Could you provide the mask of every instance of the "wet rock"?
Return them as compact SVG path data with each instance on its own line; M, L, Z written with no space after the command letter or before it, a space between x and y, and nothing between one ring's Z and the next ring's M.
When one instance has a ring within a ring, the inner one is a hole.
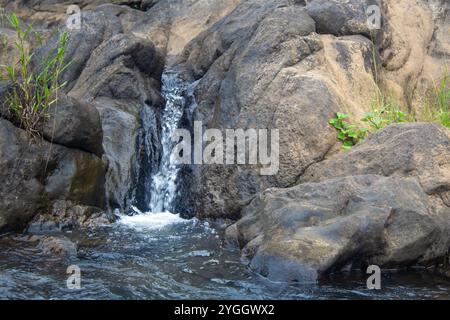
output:
M256 197L243 211L243 218L227 230L228 238L241 246L244 256L249 259L251 268L274 280L310 282L349 265L353 268L360 268L372 264L390 268L418 265L428 266L433 265L447 254L450 243L450 207L448 201L450 175L447 167L450 157L450 137L445 129L436 124L418 124L392 125L374 134L348 153L339 155L312 166L302 178L302 184L286 189L268 189Z
M46 200L44 196L44 187L40 178L43 162L40 150L36 144L30 144L28 137L25 132L15 127L8 121L0 119L0 174L2 182L0 186L0 232L20 229L33 217L37 210L45 206Z
M61 257L75 257L77 254L77 245L65 237L44 237L38 245L38 248L46 255Z
M87 205L104 206L104 189L105 169L102 160L94 155L80 150L71 149L58 145L53 145L42 139L32 138L24 131L13 126L9 121L0 119L0 174L3 182L0 188L0 231L21 231L37 212L45 210L56 200L72 200Z
M108 5L96 7L93 11L82 11L82 29L69 31L69 43L66 53L66 60L72 62L61 78L68 83L64 90L68 97L84 108L94 108L98 110L103 133L102 147L107 168L105 184L106 199L108 206L125 210L129 209L139 179L144 174L149 174L151 169L144 164L141 168L140 163L144 163L144 153L139 148L145 138L155 142L154 150L159 150L158 143L159 111L163 102L159 91L161 74L164 63L162 56L150 41L143 37L139 37L130 31L133 27L131 21L141 21L144 13L127 7ZM36 61L47 55L58 41L58 37L55 35L36 51ZM144 114L153 120L153 130L146 131L143 127L142 118ZM89 150L99 154L100 149L96 142ZM90 110L92 114L86 114L91 120L95 120L95 110ZM89 130L95 130L97 123L93 126L88 126ZM86 148L89 144L84 141L82 145ZM149 157L158 158L158 154L154 154ZM81 140L83 134L75 136ZM37 61L34 66L39 69Z
M33 234L45 234L78 229L95 228L111 224L116 218L112 215L99 208L81 205L78 205L71 201L59 200L53 203L50 213L43 213L36 215L28 225L27 232Z

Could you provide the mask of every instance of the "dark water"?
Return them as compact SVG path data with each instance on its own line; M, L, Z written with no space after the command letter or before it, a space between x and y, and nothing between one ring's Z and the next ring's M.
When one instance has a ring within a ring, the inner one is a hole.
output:
M65 259L43 255L36 246L20 242L0 241L0 298L5 299L450 299L450 282L423 272L414 271L384 274L382 278L382 289L377 291L367 290L365 276L359 273L336 277L320 285L289 285L270 282L249 271L241 261L237 250L224 245L220 231L214 227L194 220L182 221L163 215L158 216L131 218L127 221L83 235L66 233L65 236L78 244L78 256ZM69 265L78 265L81 270L81 290L68 290L66 284L66 270Z

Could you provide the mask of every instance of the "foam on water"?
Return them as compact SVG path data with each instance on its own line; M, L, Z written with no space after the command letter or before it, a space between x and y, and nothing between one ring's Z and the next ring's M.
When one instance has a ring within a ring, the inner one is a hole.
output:
M122 216L119 221L120 224L140 230L155 230L163 228L175 224L186 223L190 220L186 220L180 217L180 215L167 212L163 212L159 213L144 213L132 216Z

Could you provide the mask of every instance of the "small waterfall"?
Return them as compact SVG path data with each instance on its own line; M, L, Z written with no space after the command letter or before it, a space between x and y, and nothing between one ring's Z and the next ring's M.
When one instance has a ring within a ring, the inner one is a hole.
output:
M150 195L150 200L149 207L151 212L156 213L171 211L174 199L176 195L176 181L179 170L179 167L171 162L171 155L174 144L171 139L173 134L178 127L183 114L186 102L185 95L187 87L186 83L179 77L177 72L166 70L162 77L162 94L166 101L165 107L161 116L161 133L160 135L162 148L161 157L158 170L151 176Z

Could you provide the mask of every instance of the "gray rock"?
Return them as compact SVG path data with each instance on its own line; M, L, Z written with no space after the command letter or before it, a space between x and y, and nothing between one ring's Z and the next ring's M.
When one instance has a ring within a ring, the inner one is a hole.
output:
M318 33L331 34L338 36L360 34L370 37L377 34L379 30L371 30L368 23L368 15L366 12L369 7L375 5L380 7L380 14L382 9L380 0L349 0L311 0L306 6L306 10L311 17L315 20Z
M139 165L143 160L139 145L146 133L142 125L141 115L145 112L150 113L155 120L154 124L156 133L159 125L159 110L163 103L159 90L159 83L164 63L162 56L148 39L136 36L130 32L130 21L142 19L144 13L128 8L110 5L96 7L94 11L82 11L82 29L69 31L69 43L65 59L72 62L61 78L69 84L63 89L71 99L75 99L86 108L95 107L99 112L103 135L102 145L108 169L105 182L106 198L108 206L125 210L129 209L140 175L149 174L150 170ZM50 52L57 40L56 34L41 48L37 51L36 61ZM79 144L86 150L100 154L97 139L91 148L87 140ZM81 140L89 132L81 132L73 137ZM85 130L96 130L96 124L87 126ZM88 116L94 121L94 111ZM159 136L149 139L158 142ZM95 136L92 131L89 136ZM56 189L61 188L55 184Z
M26 132L13 126L9 121L0 119L0 173L2 181L0 188L0 232L13 230L21 231L26 225L38 212L47 210L53 201L60 200L72 200L87 205L104 207L104 190L105 168L101 159L90 153L75 149L71 149L58 145L53 145L46 141L29 137Z
M428 266L433 265L445 256L450 245L450 210L448 195L450 178L447 166L450 155L450 137L443 127L433 124L417 124L393 125L371 135L368 139L345 154L341 154L312 166L302 178L302 184L286 189L268 189L256 197L243 211L243 218L226 231L231 241L239 244L253 269L274 280L311 282L349 265L353 268L360 268L372 264L392 268L416 265Z
M80 205L70 201L62 200L54 201L50 212L36 215L27 227L27 233L32 234L45 234L84 228L100 227L98 226L108 225L114 221L114 217L101 209L100 208Z
M47 165L46 177L44 182L46 195L52 200L62 199L75 201L85 205L105 208L105 165L102 160L93 154L56 145L52 146L48 146L49 150L46 152L51 152L51 156Z
M77 253L77 245L65 237L45 237L39 242L38 247L41 251L42 249L43 254L48 255L68 258L71 257L76 257Z
M43 162L40 150L36 145L30 143L25 132L15 127L8 121L0 119L0 174L2 183L0 185L0 233L11 230L20 230L33 217L37 210L45 206L46 200L44 196L44 187L42 183L41 173Z
M362 65L352 65L353 74L364 73L365 79L371 79L371 70L366 68L366 62L371 60L366 38L358 37L336 40L349 59L340 59L337 67L333 65L328 68L325 55L329 50L324 51L324 40L315 33L315 23L301 6L293 5L288 1L245 1L226 17L192 41L185 49L183 66L189 70L193 78L199 80L194 92L197 107L187 122L202 121L204 128L280 129L280 168L276 175L267 177L261 176L259 166L208 165L185 168L181 180L195 182L184 186L180 198L183 207L178 210L183 212L187 206L197 216L228 217L238 217L242 206L248 203L255 194L269 187L291 187L307 167L325 157L336 142L335 132L328 122L340 108L340 94L326 78L335 76L323 71L340 68L348 70L353 54L358 55L358 61L363 61ZM359 82L355 78L352 83Z
M299 182L310 182L323 181L331 178L367 174L374 174L386 176L417 177L422 187L427 194L440 194L444 197L444 201L449 205L450 175L450 143L448 130L437 124L427 123L409 123L392 125L371 135L356 148L319 163L312 165L299 180Z
M81 102L59 93L56 105L52 105L48 111L49 116L44 123L43 134L48 141L65 146L82 150L89 152L101 157L103 153L103 149L102 145L103 137L101 123L99 113L94 106L85 102Z

